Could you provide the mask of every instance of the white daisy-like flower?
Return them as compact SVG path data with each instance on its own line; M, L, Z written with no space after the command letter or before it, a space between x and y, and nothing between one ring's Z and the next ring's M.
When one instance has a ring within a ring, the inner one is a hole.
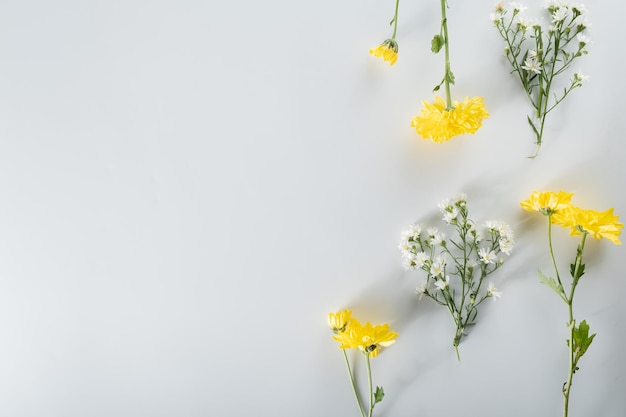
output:
M583 46L589 43L590 43L590 39L588 36L581 32L580 32L576 34L576 37L580 45L581 44Z
M501 222L498 228L498 231L501 237L506 239L513 240L513 238L514 234L512 229L508 224Z
M536 59L531 59L529 58L524 61L524 66L523 64L522 68L530 72L533 72L537 74L540 74L542 70L542 66L541 65Z
M444 290L449 286L449 276L446 275L445 280L442 279L435 282L435 286L439 289L443 291Z
M516 2L511 2L510 5L513 10L518 12L521 13L527 10L527 7L524 5L520 4Z
M424 252L417 252L415 256L415 260L416 264L420 267L423 267L430 259L428 255Z
M450 224L453 220L457 220L456 219L459 214L459 210L458 207L452 207L450 210L445 212L443 218L444 221L448 224Z
M431 227L426 230L426 231L429 237L431 237L437 233L438 232L438 228L434 227Z
M418 300L419 299L420 301L423 297L423 296L427 291L428 290L427 285L427 281L424 280L415 290L417 294L419 294Z
M580 14L586 14L587 12L587 10L584 4L576 3L574 3L570 5L570 9Z
M493 297L494 301L502 296L502 292L497 289L494 285L493 282L490 282L488 288L487 295Z
M445 234L441 232L436 232L435 234L431 236L430 243L432 245L439 245L443 242L445 238Z
M522 16L517 16L516 19L516 23L519 29L524 30L522 31L526 32L533 28L537 23L535 20Z
M416 223L415 224L411 224L406 230L401 233L401 239L403 239L407 241L412 240L418 240L422 230L421 225L420 225Z
M415 247L404 240L402 240L398 246L398 248L400 251L402 256L404 257L409 256L413 256L415 249Z
M579 71L580 72L575 72L574 75L575 81L581 83L581 84L585 82L589 79L589 76L588 76L583 73Z
M485 221L484 226L485 227L490 231L488 232L497 231L500 225L499 222L498 222L494 220L487 220L489 221Z
M546 0L545 8L552 10L553 9L557 9L565 5L565 2L562 0Z
M402 264L403 266L406 270L415 269L415 265L413 260L412 258L407 256L408 257L403 256L402 259Z
M514 246L514 241L511 239L501 239L499 243L500 249L501 251L507 255L510 255Z
M498 259L496 253L492 250L483 247L479 249L478 254L479 257L481 261L485 264L495 264Z
M469 229L468 231L470 235L474 238L474 242L477 243L483 240L484 240L484 233L480 230L478 230L474 224L472 224Z
M568 17L570 13L569 9L565 6L561 6L553 12L552 13L552 22L556 23L564 21Z
M490 13L489 18L494 23L503 19L504 15L502 11L498 11Z
M445 272L446 261L444 257L438 256L432 263L429 271L431 275L436 277L439 276L443 277Z
M441 212L446 212L451 205L449 199L444 199L446 200L443 200L438 203L438 208L439 208Z
M464 193L457 193L453 198L454 203L462 205L462 204L467 202L467 195Z
M590 27L591 25L588 21L585 15L580 15L574 19L574 24L577 28L580 31L584 30Z

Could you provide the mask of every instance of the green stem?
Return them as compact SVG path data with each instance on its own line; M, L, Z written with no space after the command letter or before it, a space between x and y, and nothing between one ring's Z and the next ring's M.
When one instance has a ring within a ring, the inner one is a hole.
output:
M370 357L370 353L366 351L364 354L366 358L366 364L368 376L368 381L370 400L370 406L369 410L368 417L371 417L372 415L375 403L374 402L374 398L372 380L371 374Z
M450 85L450 76L451 72L450 68L449 49L449 43L447 22L446 9L446 0L441 0L441 16L442 14L441 24L443 32L445 53L445 64L444 81L446 96L446 110L451 110L454 108L452 104L451 92Z
M366 417L362 407L360 399L358 394L353 376L349 362L347 354L345 349L342 349L348 372L353 391L357 404L358 407L362 417Z
M570 392L573 378L574 368L574 350L573 343L574 337L575 321L573 317L573 313L572 302L568 303L569 322L568 327L569 325L569 367L568 378L563 388L564 404L564 417L568 417L569 400ZM573 295L573 285L572 287L572 297Z
M540 122L540 124L537 135L537 149L536 153L538 153L541 146L546 117L548 113L548 108L551 88L551 84L555 75L555 68L558 61L558 57L560 48L560 32L561 28L559 26L558 30L559 32L554 35L554 48L552 52L552 57L550 65L550 73L544 76L544 72L542 70L539 76L539 95L536 115ZM538 39L538 49L542 55L543 53L543 44L540 37Z
M553 249L552 238L552 214L548 214L548 240L550 256L552 261L558 283L561 287L562 289L562 284L559 273ZM567 302L566 298L563 300Z
M392 36L392 40L395 40L397 31L398 23L398 14L399 4L399 0L396 0L394 17L393 19L394 27Z
M582 259L587 233L583 232L580 244L577 250L577 254L574 266L573 279L569 297L567 298L568 312L568 324L570 333L568 342L569 348L569 367L568 378L563 388L564 402L564 417L568 417L569 400L574 372L576 368L574 346L575 320L573 316L573 300L576 287L581 276Z

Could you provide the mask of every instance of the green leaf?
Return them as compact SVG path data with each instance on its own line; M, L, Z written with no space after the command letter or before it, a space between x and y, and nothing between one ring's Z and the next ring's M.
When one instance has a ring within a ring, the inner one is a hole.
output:
M585 269L585 264L580 264L578 272L578 276L574 276L575 272L576 266L575 264L570 264L570 274L575 280L579 279L584 275Z
M431 51L434 53L438 53L442 48L444 44L444 41L442 36L438 34L433 37L433 38L431 42Z
M573 339L574 344L575 360L576 363L580 357L581 357L585 354L588 348L591 344L596 334L589 335L589 326L584 319L579 325L579 326L574 328Z
M435 92L439 90L445 81L445 77L440 83L440 84L433 88L433 92Z
M555 279L554 278L545 276L541 271L542 270L538 270L538 274L541 282L546 285L548 286L560 296L564 295L563 294L563 289L561 285L557 283Z
M445 76L445 77L450 84L454 84L455 83L455 79L454 75L451 70L447 70Z
M374 394L375 404L380 402L382 401L385 394L383 388L378 386L377 386Z
M536 136L539 136L539 133L537 129L531 119L530 116L527 116L527 118L528 122Z

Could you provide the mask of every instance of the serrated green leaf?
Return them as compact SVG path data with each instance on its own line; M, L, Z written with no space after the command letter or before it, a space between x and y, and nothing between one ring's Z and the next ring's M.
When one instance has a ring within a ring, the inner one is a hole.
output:
M560 296L562 296L563 292L563 289L561 285L557 283L555 279L554 278L545 276L541 271L542 270L538 270L538 274L541 282L546 285L548 286Z
M382 401L385 394L383 388L378 386L377 386L375 391L374 396L375 403L378 403Z
M442 36L438 34L436 34L433 38L431 42L431 51L434 53L438 53L442 48L444 44L444 41Z
M574 328L573 337L575 356L576 361L585 354L588 348L591 344L596 334L589 335L589 326L584 319L579 325L579 326Z

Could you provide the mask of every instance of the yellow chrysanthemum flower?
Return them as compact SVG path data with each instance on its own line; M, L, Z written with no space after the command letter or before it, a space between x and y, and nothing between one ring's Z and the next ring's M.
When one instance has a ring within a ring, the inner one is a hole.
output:
M520 204L523 209L530 211L537 211L546 216L557 213L562 210L571 206L570 203L573 193L570 193L562 191L555 192L547 191L533 191L533 192L528 199L521 202ZM561 223L557 217L553 218L553 223Z
M624 225L619 220L619 216L614 215L614 209L611 208L603 212L575 207L572 206L562 212L559 219L559 223L564 227L570 227L572 236L580 235L584 232L588 233L595 239L599 240L605 238L617 245L621 245L621 241L619 240L619 236Z
M348 328L344 331L332 337L340 343L339 348L344 349L351 348L358 349L365 353L369 354L369 357L374 357L378 355L380 347L386 347L393 344L398 335L396 332L389 330L388 324L374 326L368 322L363 326L358 320L351 318Z
M335 334L341 333L345 331L347 326L350 321L351 315L351 310L345 309L346 310L339 311L335 313L329 313L328 320L328 324Z
M424 106L419 116L415 116L411 121L411 127L415 128L418 134L425 139L431 139L438 143L450 140L452 137L463 134L474 134L482 125L482 121L489 116L482 97L476 97L472 98L466 97L463 102L454 101L452 109L447 109L445 102L439 95L432 104L425 101L422 102Z
M398 56L398 45L396 41L392 39L387 39L381 44L374 48L370 49L370 54L376 57L380 58L389 63L390 66L392 66L396 63Z

